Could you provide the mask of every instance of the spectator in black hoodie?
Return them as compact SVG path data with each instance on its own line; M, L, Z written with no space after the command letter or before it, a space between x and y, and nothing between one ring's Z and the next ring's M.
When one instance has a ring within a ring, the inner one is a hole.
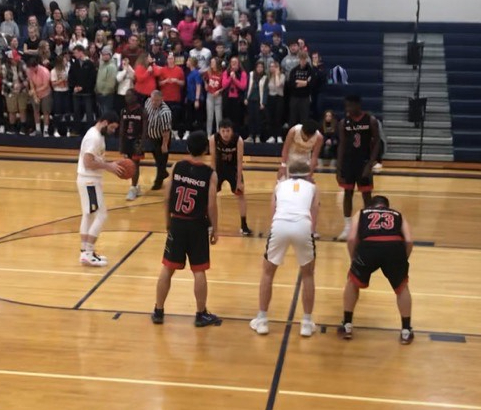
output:
M310 98L312 90L312 78L313 72L312 68L308 62L308 55L304 52L299 52L299 65L293 68L289 77L290 102L289 119L289 126L292 127L298 123L302 123L309 118L310 106Z
M79 136L84 128L90 127L94 120L93 115L93 98L96 82L96 70L94 64L86 56L86 49L82 46L78 45L73 48L74 59L69 70L69 86L73 93L74 123L74 132ZM84 127L81 122L85 113L87 122Z

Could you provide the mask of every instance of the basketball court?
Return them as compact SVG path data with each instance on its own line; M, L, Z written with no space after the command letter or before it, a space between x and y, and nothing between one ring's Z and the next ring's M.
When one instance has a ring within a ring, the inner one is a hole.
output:
M0 188L2 195L0 257L0 408L5 409L219 409L352 409L481 409L479 362L481 355L481 336L477 314L481 309L481 281L477 279L481 257L481 173L476 171L388 169L375 177L376 192L389 196L393 207L401 211L410 222L416 243L411 260L411 289L413 293L413 325L417 336L411 347L398 344L400 325L393 292L381 274L374 275L370 289L363 291L355 317L355 338L350 342L338 340L335 329L342 317L342 291L349 263L346 245L331 240L342 228L339 191L332 173L317 174L315 179L322 192L318 230L322 238L317 244L315 321L321 326L310 340L299 337L300 303L300 284L294 255L290 253L276 278L271 309L271 333L264 338L249 329L249 320L257 314L258 286L266 237L269 227L269 203L276 173L261 167L245 173L248 204L248 221L257 236L243 239L238 233L239 225L236 199L225 188L219 197L220 242L212 249L212 268L209 272L209 309L224 319L221 326L198 329L193 326L195 307L192 275L189 271L179 272L174 279L163 326L153 326L150 320L165 238L163 192L149 192L130 204L124 200L129 184L110 175L105 178L106 201L109 209L109 219L99 241L99 250L109 257L109 267L94 269L78 265L80 207L75 183L76 164L25 160L25 156L14 161L1 161ZM141 185L149 188L154 176L154 167L142 168ZM360 196L356 195L355 209L360 209Z

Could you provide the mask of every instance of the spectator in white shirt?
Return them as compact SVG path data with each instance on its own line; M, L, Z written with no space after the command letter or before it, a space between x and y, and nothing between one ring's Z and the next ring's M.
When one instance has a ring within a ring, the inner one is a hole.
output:
M117 93L115 103L115 108L116 112L120 112L125 106L125 96L128 90L133 88L134 86L135 73L133 67L131 66L128 58L124 58L122 61L122 66L121 70L117 74L117 84L118 82Z
M203 47L202 41L200 37L196 36L193 41L194 48L189 52L189 57L197 59L198 63L198 67L201 74L205 73L208 70L212 56L211 51L207 48Z

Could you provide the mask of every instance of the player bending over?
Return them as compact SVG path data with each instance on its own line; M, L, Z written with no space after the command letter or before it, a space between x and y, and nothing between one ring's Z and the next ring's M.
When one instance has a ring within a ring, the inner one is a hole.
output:
M409 225L399 212L389 208L389 200L382 196L375 196L368 207L360 211L354 216L351 229L348 238L348 248L351 259L351 266L344 292L344 318L338 332L345 339L352 339L352 328L353 312L359 296L359 288L368 288L371 275L376 269L381 269L384 275L389 281L397 296L397 304L401 316L402 326L400 337L400 344L410 344L415 337L411 327L411 295L408 285L409 257L413 247Z
M294 162L289 167L289 178L277 184L272 199L272 209L273 215L271 229L267 243L262 275L260 285L260 309L256 318L250 322L250 327L259 334L264 335L269 333L267 313L271 298L273 280L277 269L282 263L288 247L292 245L295 251L300 268L303 285L303 291L302 295L304 311L300 332L302 336L309 337L315 331L316 327L311 317L314 303L315 292L314 277L315 253L315 243L312 235L314 231L319 207L319 193L314 183L307 181L312 171L306 162Z

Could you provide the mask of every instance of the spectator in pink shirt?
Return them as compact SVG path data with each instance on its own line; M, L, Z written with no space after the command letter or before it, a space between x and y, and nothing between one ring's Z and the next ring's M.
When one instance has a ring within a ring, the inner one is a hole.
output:
M49 130L50 114L52 110L52 95L50 83L50 73L47 68L39 64L37 58L33 57L28 61L27 68L28 66L27 74L30 85L30 95L32 96L35 124L35 130L31 135L41 136L40 111L43 115L44 121L44 126L43 137L49 137Z
M244 113L243 109L244 93L247 87L247 73L242 69L237 57L232 57L230 61L230 65L227 70L223 73L222 82L222 88L226 90L227 95L224 101L224 117L229 119L233 122L235 131L238 133L242 125L242 121Z
M179 36L185 48L189 49L193 47L193 39L198 26L198 23L194 20L193 15L193 11L188 8L185 12L185 18L179 24L177 28L179 32Z

